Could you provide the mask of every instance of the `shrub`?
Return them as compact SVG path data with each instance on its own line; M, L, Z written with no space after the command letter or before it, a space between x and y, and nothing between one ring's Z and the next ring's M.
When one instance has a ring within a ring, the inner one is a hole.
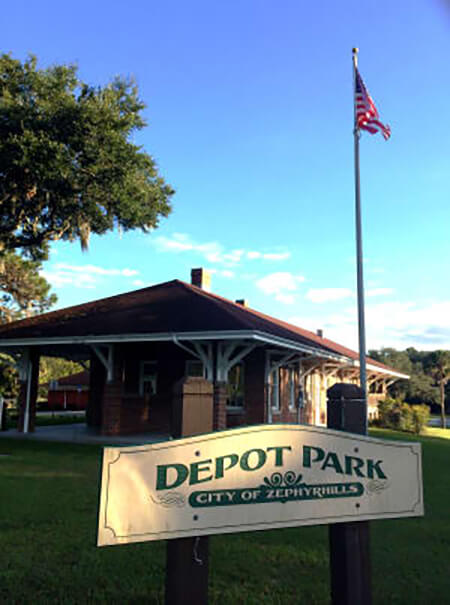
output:
M413 411L411 406L406 403L402 403L400 407L400 414L398 428L400 431L409 432L414 432L413 425L414 427L413 416Z
M421 433L423 428L427 426L429 420L430 414L430 407L424 404L420 405L415 405L411 406L413 411L413 432L417 434Z
M399 428L400 416L401 401L391 398L387 398L379 402L378 410L379 412L378 424L382 427L395 429Z
M419 434L428 423L430 410L429 407L423 404L419 405L409 405L398 399L387 398L379 403L379 416L377 424L382 427Z

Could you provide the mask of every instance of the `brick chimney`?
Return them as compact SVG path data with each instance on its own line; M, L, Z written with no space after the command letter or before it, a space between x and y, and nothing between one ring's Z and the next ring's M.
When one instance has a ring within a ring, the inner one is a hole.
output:
M247 300L245 299L238 299L234 301L236 302L234 303L241 305L245 307L248 307L249 305Z
M205 290L205 291L211 292L211 274L206 270L202 268L195 268L191 270L191 284Z
M323 329L317 329L316 332L317 336L321 338L323 338Z

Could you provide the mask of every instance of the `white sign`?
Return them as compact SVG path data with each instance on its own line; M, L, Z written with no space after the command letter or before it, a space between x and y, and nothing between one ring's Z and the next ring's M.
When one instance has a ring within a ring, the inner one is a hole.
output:
M104 448L98 532L98 546L212 534L339 522L423 515L421 444L407 442L387 441L313 426L295 425L260 425L142 446Z

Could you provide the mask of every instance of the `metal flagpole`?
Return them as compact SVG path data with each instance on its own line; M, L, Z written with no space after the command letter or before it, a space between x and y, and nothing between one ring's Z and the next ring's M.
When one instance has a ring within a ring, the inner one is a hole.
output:
M356 112L356 74L358 55L358 48L353 48L353 80L354 102L354 155L355 177L355 210L356 232L357 272L357 293L358 315L359 347L360 379L360 386L364 393L365 416L366 428L365 432L367 435L368 421L366 362L365 324L364 301L363 266L361 217L360 190L359 148L360 131L357 127Z

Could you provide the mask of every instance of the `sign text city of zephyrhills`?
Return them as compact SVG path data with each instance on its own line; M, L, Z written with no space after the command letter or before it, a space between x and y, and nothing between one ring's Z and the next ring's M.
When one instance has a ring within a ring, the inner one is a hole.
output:
M423 506L420 444L392 442L310 426L294 425L262 425L137 447L108 448L104 450L98 536L98 545L105 545L188 536L366 519L414 516L423 514Z

